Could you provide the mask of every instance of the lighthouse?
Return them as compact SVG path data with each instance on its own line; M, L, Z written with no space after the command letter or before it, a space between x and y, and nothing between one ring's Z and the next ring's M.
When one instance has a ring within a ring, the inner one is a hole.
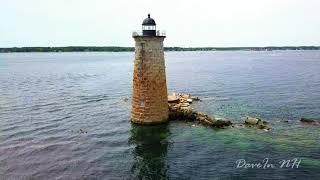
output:
M131 114L131 120L133 123L150 125L163 123L168 121L168 115L169 111L168 109L167 90L166 77L164 53L163 42L166 36L164 33L156 29L156 21L150 17L150 13L148 16L142 23L142 32L133 32L133 37L135 41L135 53L133 77L132 105Z

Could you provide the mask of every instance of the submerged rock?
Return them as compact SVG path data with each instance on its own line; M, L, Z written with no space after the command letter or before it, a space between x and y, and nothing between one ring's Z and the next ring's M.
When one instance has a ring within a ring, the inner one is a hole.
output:
M320 125L320 120L306 118L302 118L299 120L303 123L305 123L315 125Z
M301 122L305 122L310 123L318 121L314 119L302 118L300 120Z
M201 101L199 97L192 97L191 99L194 101Z

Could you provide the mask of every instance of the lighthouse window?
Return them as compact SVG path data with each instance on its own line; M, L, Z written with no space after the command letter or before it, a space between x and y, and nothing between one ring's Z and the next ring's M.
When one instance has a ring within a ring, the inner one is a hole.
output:
M157 28L154 26L143 26L143 30L155 30Z

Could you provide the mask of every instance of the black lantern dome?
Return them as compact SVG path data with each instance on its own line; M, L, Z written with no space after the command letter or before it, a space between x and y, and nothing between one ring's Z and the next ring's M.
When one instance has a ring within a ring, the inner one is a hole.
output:
M150 17L150 14L148 14L148 18L147 18L143 21L142 26L143 36L156 36L156 24L155 20Z
M142 25L147 26L155 26L156 25L155 20L150 17L150 14L148 14L148 18L144 19L143 23L142 24Z

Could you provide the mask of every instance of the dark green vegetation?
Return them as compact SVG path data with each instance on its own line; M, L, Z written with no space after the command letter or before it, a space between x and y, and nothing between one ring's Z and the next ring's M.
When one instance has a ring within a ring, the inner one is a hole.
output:
M92 46L88 47L84 46L71 46L67 47L22 47L4 48L0 48L0 53L7 52L97 52L101 51L112 52L117 52L134 51L134 48L132 47L115 47L111 46L105 47L96 47Z
M19 52L127 52L134 51L134 47L126 47L108 46L104 47L86 46L69 46L67 47L22 47L4 48L0 48L0 53ZM237 51L241 50L250 51L261 51L284 50L320 50L320 46L291 46L275 47L272 46L268 47L165 47L165 51Z

